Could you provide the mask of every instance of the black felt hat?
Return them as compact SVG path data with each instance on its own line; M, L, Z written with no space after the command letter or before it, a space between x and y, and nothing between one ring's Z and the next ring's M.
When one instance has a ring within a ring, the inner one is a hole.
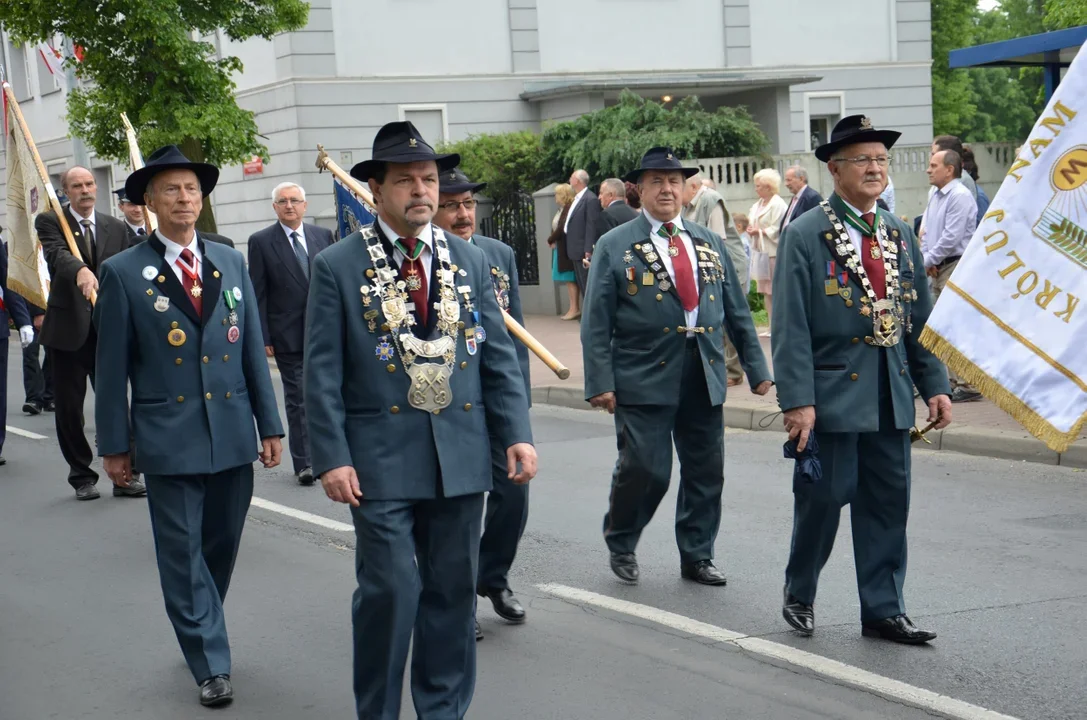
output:
M219 177L219 169L212 164L192 162L173 144L158 149L149 156L144 167L131 173L125 183L124 192L128 200L137 205L145 205L144 198L145 192L153 177L160 172L173 169L186 169L195 173L200 183L203 196L207 197L213 190Z
M865 142L878 142L883 144L889 151L901 136L901 132L890 130L881 130L874 128L869 118L863 115L852 115L841 119L835 126L831 134L830 141L814 150L816 158L823 162L828 162L837 150L848 145Z
M667 147L654 147L647 151L642 158L640 167L628 173L622 179L627 182L637 183L642 173L648 170L675 171L682 172L685 178L689 178L699 172L699 168L686 167L682 165L671 148Z
M439 172L447 172L460 164L460 156L456 154L439 154L429 145L410 121L401 121L386 124L379 130L373 142L372 159L360 162L353 166L350 172L351 176L363 182L369 180L376 170L386 163L410 163L422 161L433 161L437 163Z
M473 183L468 178L459 168L455 168L440 173L439 190L441 193L452 194L458 194L466 192L478 192L486 187L487 183Z
M125 202L129 201L124 186L113 190L113 194L117 195L119 202Z

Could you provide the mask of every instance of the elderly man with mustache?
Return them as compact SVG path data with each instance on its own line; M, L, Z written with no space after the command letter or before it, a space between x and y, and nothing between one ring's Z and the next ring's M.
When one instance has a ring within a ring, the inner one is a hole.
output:
M843 504L850 504L863 636L917 645L935 639L936 633L917 628L906 615L903 591L906 569L906 527L910 495L911 429L915 422L914 385L928 404L928 420L941 429L952 421L946 369L918 340L932 306L923 257L909 226L877 208L877 200L886 187L891 148L901 135L896 131L875 129L868 118L855 114L838 122L828 143L816 149L816 157L827 164L835 183L834 195L787 225L773 285L781 290L773 309L773 362L784 421L797 453L804 453L818 433L815 453L822 465L822 478L811 482L794 473L794 525L784 591L783 617L804 636L814 632L814 602L819 575L833 548Z

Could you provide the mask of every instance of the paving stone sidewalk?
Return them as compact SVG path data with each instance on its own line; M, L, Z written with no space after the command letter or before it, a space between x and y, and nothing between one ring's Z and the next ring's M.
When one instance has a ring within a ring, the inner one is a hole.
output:
M953 408L953 425L946 430L927 434L932 444L924 447L995 457L1087 468L1087 434L1060 456L1031 436L1011 417L985 399L976 402L955 404ZM561 380L536 357L530 357L534 401L577 408L590 409L583 397L584 374L578 321L564 321L555 316L531 315L525 318L526 328L571 371L569 379ZM782 429L780 416L773 417L779 410L774 389L765 396L756 396L745 384L729 389L725 409L726 426L757 430ZM926 424L927 408L918 400L918 423L922 427ZM768 362L770 358L770 338L760 338Z

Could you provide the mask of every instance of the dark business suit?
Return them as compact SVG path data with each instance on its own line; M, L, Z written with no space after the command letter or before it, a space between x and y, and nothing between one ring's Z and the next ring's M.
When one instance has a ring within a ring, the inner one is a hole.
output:
M0 414L0 451L2 451L6 436L8 357L9 332L8 327L9 318L13 321L16 328L20 328L31 325L31 319L26 303L22 297L14 291L8 290L8 256L7 247L5 243L0 254L0 281L3 287L3 310L0 310Z
M311 465L302 388L305 315L309 284L310 265L318 253L332 244L331 231L305 223L302 230L308 260L304 268L295 253L292 242L280 223L276 223L250 236L248 245L249 271L259 308L264 346L273 346L283 386L292 461L296 475Z
M634 219L638 216L638 213L623 200L617 198L609 207L604 209L598 216L598 230L597 234L600 238L610 230Z
M819 206L823 199L821 195L810 186L806 185L802 190L800 196L796 199L795 203L791 202L789 207L779 223L779 243L787 223L792 223L802 216L805 212Z
M53 379L49 351L45 353L44 361L41 357L40 329L35 329L34 341L23 349L23 375L25 404L43 408L51 406L54 402ZM27 308L32 321L35 317L44 316L45 311L27 302Z
M362 494L360 507L351 509L356 531L355 567L358 585L353 598L354 686L358 718L389 720L399 718L405 663L412 650L411 691L418 718L464 718L474 690L476 661L473 620L484 493L492 489L491 430L503 449L531 440L527 400L513 341L506 332L483 251L456 237L445 235L455 276L460 317L469 324L478 320L484 332L468 341L463 331L454 334L455 362L447 386L453 400L447 408L429 413L408 405L411 383L399 355L374 353L393 340L380 325L386 321L380 301L364 306L359 285L375 288L368 242L380 241L394 273L397 267L389 240L376 235L379 225L367 225L321 253L313 261L306 329L305 395L315 475L348 465L355 469ZM437 311L428 312L428 325L412 327L416 338L437 338ZM439 262L434 258L428 287L432 301L438 297Z
M599 235L598 218L602 211L597 194L585 189L584 194L570 213L566 233L566 244L568 257L573 261L576 282L584 295L589 271L582 262L586 254L592 253Z
M487 498L483 534L480 542L478 584L481 589L509 589L508 574L516 555L517 547L526 525L528 516L528 484L516 485L508 477L506 450L494 428L488 428L490 437L493 486ZM515 254L512 248L498 240L475 234L471 240L485 255L495 293L500 305L520 324L524 324L520 298ZM523 343L515 341L518 363L528 401L531 407L531 386L529 372L529 350Z
M69 482L74 488L97 483L98 475L90 466L94 456L85 436L83 410L88 378L95 384L95 353L97 337L92 321L92 304L85 298L75 282L79 270L87 266L95 275L102 262L130 247L130 239L124 222L103 213L95 213L95 239L92 248L72 210L68 207L64 212L81 257L73 256L65 240L56 214L52 211L39 215L35 224L51 277L51 284L46 313L40 333L40 343L49 349L54 382L56 430L62 453L70 468Z
M100 456L127 453L132 427L140 470L145 474L157 562L167 613L196 683L231 672L230 655L223 608L253 488L253 466L260 438L280 437L282 430L260 331L260 318L242 254L220 244L197 239L203 257L200 270L204 292L202 314L198 316L182 284L164 258L164 245L156 236L100 266L100 292L94 315L100 334L95 411ZM231 342L227 292L236 306L238 336Z

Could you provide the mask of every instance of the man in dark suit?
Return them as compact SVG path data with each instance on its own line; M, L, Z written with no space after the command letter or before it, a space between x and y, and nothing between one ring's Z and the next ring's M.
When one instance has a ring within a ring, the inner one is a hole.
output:
M259 307L266 356L275 358L282 380L288 426L290 451L296 476L300 484L308 486L314 483L307 432L302 388L305 321L311 261L318 253L333 243L329 230L303 222L307 205L303 187L291 182L284 182L274 188L272 206L278 222L250 236L248 245L249 271Z
M627 204L625 185L622 180L615 178L609 178L601 183L599 198L602 211L598 217L598 223L597 236L601 237L612 229L636 218L638 213Z
M128 200L124 186L111 191L118 197L118 208L124 216L124 221L131 245L146 239L147 234L143 207Z
M567 254L574 264L575 279L582 294L584 295L592 252L599 235L598 217L602 211L596 194L588 189L589 175L585 170L578 169L571 176L569 182L576 195L568 213L565 226Z
M526 612L509 587L508 574L528 519L528 484L514 484L508 477L506 453L498 433L489 428L491 450L492 488L487 498L484 531L480 542L477 592L479 596L488 598L497 614L511 624L524 623ZM476 205L473 195L485 188L486 183L472 183L459 168L440 174L438 210L434 218L435 224L450 233L480 248L485 255L495 295L502 309L524 325L514 249L499 240L476 234ZM531 407L531 390L528 347L515 341L519 369L524 383L526 395ZM475 626L476 640L483 639L482 631L477 620Z
M74 256L67 245L57 214L51 211L38 216L35 225L52 280L46 312L40 335L41 343L49 349L54 381L56 430L62 454L70 468L68 482L75 489L77 500L92 500L101 496L95 486L99 476L90 466L94 456L85 436L83 411L88 379L94 384L97 335L92 322L92 307L90 299L98 290L97 270L101 263L130 247L130 238L124 222L95 211L97 188L92 171L76 165L64 174L62 186L71 203L64 213L64 220L72 232L79 252ZM142 481L134 478L127 486L114 485L113 494L123 496L143 496L147 492Z
M823 200L822 196L808 185L809 177L806 169L798 165L785 170L784 183L793 195L787 211L783 217L779 226L779 238L781 237L786 227L810 209L817 207Z
M23 348L23 378L25 399L22 411L29 415L37 415L43 412L55 412L52 374L49 353L45 353L44 361L41 357L40 331L44 318L45 310L27 302L27 309L31 318L34 334L33 341Z
M20 340L24 349L34 340L34 332L27 304L19 294L8 289L8 255L6 243L0 246L0 453L2 451L6 436L8 359L9 329L8 331L9 318L19 330ZM0 466L7 463L0 454Z
M306 332L305 398L315 470L329 499L350 505L355 528L357 588L353 598L354 682L357 718L399 719L406 660L412 652L411 691L417 718L469 718L475 682L476 654L473 627L484 493L492 489L490 431L495 432L506 457L507 479L527 483L537 471L523 377L518 368L514 343L506 332L484 252L431 224L438 203L439 173L453 170L460 157L437 154L409 121L385 125L373 140L373 158L353 166L351 176L368 184L377 204L378 218L321 253L313 260Z
M253 461L259 456L266 469L279 464L282 429L261 336L259 313L242 254L221 244L205 242L194 228L204 198L214 187L219 175L215 166L191 162L173 145L149 155L146 166L130 175L126 183L127 196L147 202L158 218L159 228L141 244L101 266L101 293L94 313L101 340L97 347L98 388L95 409L100 454L110 479L122 487L131 479L130 430L135 432L137 460L146 477L155 551L167 613L205 706L219 706L232 702L231 657L223 608L253 490Z

